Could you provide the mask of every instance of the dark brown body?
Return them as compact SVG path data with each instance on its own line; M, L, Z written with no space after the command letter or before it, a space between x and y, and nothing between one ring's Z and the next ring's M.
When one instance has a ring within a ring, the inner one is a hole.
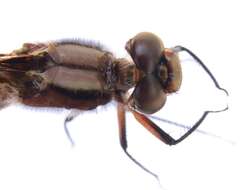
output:
M114 98L118 102L125 104L144 113L151 114L162 108L166 101L167 94L175 92L180 88L181 82L181 68L177 53L170 49L164 48L162 41L156 36L151 33L141 33L127 42L126 49L131 56L133 60L129 61L123 58L117 59L111 53L100 46L75 40L65 40L57 42L32 44L28 43L24 44L22 48L16 50L9 54L0 54L0 108L16 101L29 106L40 107L51 107L86 110L93 109L99 105L104 105ZM128 90L133 87L136 87L132 94L128 95Z
M0 78L2 81L18 90L18 101L28 106L41 107L55 107L71 109L74 108L84 110L93 109L99 105L103 105L107 103L121 91L125 92L135 84L133 77L135 70L135 66L124 59L115 59L111 53L98 46L89 45L75 41L67 41L45 44L24 44L22 48L0 58L1 67L19 70L16 72L1 71Z
M127 42L126 49L132 58L131 62L125 59L116 59L111 53L96 45L86 43L78 41L63 41L51 43L24 44L22 48L9 54L0 54L0 108L15 102L21 103L25 105L37 107L51 107L84 110L94 109L99 105L103 105L114 99L118 102L117 107L119 126L120 143L124 151L130 159L143 169L158 179L158 176L146 168L130 155L127 151L126 128L126 117L125 112L130 111L138 122L156 137L163 142L169 145L174 145L180 142L190 135L199 126L209 113L220 112L227 109L216 111L205 111L196 123L183 135L176 139L168 134L152 121L146 114L153 114L160 110L164 105L166 101L167 95L178 91L181 85L182 79L182 72L178 52L185 51L201 66L210 77L217 88L224 91L228 95L227 91L219 86L217 81L209 70L197 56L185 47L179 46L169 49L165 48L161 39L152 33L144 32L138 34ZM66 127L66 123L72 120L77 115L72 109L71 112L66 118L64 124L66 133L71 142L73 142ZM129 89L134 87L133 91L129 95Z

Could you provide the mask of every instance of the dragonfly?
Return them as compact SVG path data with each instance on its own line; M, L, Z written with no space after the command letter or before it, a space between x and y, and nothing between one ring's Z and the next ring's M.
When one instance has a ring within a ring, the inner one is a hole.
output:
M124 152L131 160L145 171L158 179L157 175L148 169L135 159L127 150L128 147L126 135L126 112L130 112L138 122L159 140L168 145L176 145L185 139L196 130L205 119L208 114L225 111L228 107L217 111L205 110L200 117L183 135L178 138L174 138L154 122L150 116L163 108L166 102L168 95L175 93L180 89L183 75L179 55L181 52L185 52L191 56L195 61L208 75L217 89L221 90L228 95L227 90L221 87L214 76L204 63L190 50L182 46L176 46L172 48L165 48L161 39L155 34L148 32L141 32L133 37L126 43L125 48L132 59L121 58L117 58L103 46L98 44L80 40L65 39L43 43L24 43L22 47L7 54L0 54L0 109L4 108L12 104L17 103L33 107L64 108L70 110L70 112L65 119L64 124L65 131L72 144L73 142L67 127L67 123L71 121L80 114L77 110L82 111L91 110L99 106L107 104L113 100L117 101L117 112L120 144Z

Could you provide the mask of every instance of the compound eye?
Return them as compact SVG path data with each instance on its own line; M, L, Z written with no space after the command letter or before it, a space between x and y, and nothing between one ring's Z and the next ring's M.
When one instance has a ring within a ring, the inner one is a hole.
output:
M152 75L148 75L142 79L135 88L135 89L132 96L132 107L141 112L147 114L152 114L156 112L162 108L166 101L166 95L164 91L163 92L162 87L160 83L157 78L156 78Z
M131 56L135 63L138 69L139 69L148 74L153 73L158 66L160 62L161 54L164 49L163 43L162 42L160 38L153 34L148 32L144 32L137 34L134 38L130 39L126 44L126 47L125 47L127 51Z

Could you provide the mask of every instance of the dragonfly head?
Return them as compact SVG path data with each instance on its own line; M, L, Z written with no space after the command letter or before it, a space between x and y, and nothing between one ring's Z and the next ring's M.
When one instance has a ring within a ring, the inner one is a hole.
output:
M151 33L147 32L143 32L138 34L133 38L128 41L125 48L132 58L134 62L139 73L139 79L137 83L131 96L130 106L139 111L146 114L152 114L160 110L164 105L166 101L167 94L175 92L180 88L182 77L180 62L177 53L170 49L165 48L161 39L157 36Z

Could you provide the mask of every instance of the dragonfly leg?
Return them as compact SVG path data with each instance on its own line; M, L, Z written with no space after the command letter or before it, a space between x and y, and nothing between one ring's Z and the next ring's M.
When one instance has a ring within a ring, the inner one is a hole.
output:
M155 136L160 140L166 144L170 145L174 145L179 143L189 136L192 132L196 130L204 120L209 113L216 113L224 111L228 109L229 108L224 108L226 109L215 111L205 111L195 124L191 127L191 129L187 131L184 135L177 139L175 139L168 134L164 131L158 126L148 118L144 115L133 110L131 110L131 111L138 122L143 126Z
M220 90L224 91L227 96L228 96L228 91L220 86L218 82L214 76L204 63L191 51L185 47L181 46L174 46L176 47L172 48L174 52L180 52L184 51L188 53L190 55L196 60L209 76L212 80L214 83L217 89L218 88Z
M117 109L118 119L119 127L119 131L120 143L122 148L127 156L137 165L145 171L155 177L156 179L159 183L160 184L159 178L156 174L152 172L144 166L128 153L127 149L128 145L127 147L126 129L126 124L125 109L124 105L120 103L118 103Z
M65 119L64 124L64 129L68 139L70 141L72 148L75 144L71 136L68 128L67 123L70 122L80 114L80 110L74 109L72 109L70 113L69 113Z

